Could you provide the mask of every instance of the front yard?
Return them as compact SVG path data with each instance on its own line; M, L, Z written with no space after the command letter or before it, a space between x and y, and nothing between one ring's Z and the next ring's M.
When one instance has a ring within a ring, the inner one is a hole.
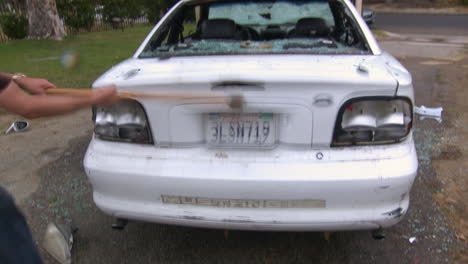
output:
M32 77L38 77L45 78L54 83L57 87L70 88L89 88L92 82L101 74L115 64L133 55L139 45L152 28L148 26L136 26L123 31L117 30L111 31L87 33L69 37L62 41L46 40L19 40L0 44L0 67L1 71L10 72L20 72ZM74 67L68 69L61 64L59 58L65 51L71 51L78 55L78 64Z

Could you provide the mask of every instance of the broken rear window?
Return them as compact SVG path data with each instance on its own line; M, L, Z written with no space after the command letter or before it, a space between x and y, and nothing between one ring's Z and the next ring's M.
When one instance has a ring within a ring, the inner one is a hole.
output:
M369 54L369 48L356 23L341 0L317 0L313 1L297 0L265 1L219 1L203 0L187 2L179 6L163 23L154 34L148 44L140 55L141 58L182 56L254 54Z

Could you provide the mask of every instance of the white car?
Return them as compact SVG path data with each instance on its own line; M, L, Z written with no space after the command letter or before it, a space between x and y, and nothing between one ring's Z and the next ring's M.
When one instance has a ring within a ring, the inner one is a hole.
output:
M121 90L137 94L166 93L167 97L162 99L149 96L124 100L114 106L94 108L95 131L84 160L85 170L92 184L94 201L103 212L116 218L189 226L228 229L304 231L380 230L398 223L408 210L410 189L417 173L417 158L412 135L413 105L414 101L411 75L395 58L381 50L362 18L348 0L292 0L262 1L184 0L175 5L154 28L133 56L110 69L94 83L94 88L113 83ZM168 100L184 94L188 97L199 95L236 95L240 102L235 106L211 98L192 100Z

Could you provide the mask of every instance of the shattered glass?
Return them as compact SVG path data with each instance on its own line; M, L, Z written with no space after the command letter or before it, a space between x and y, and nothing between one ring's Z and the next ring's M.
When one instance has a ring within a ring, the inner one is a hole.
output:
M242 1L221 1L212 0L208 1L192 1L181 7L179 12L165 21L155 33L139 57L144 58L152 57L169 58L173 56L189 56L251 54L368 54L369 52L358 35L358 31L353 27L349 13L345 6L338 0L332 2L325 0L288 0L268 1L260 0ZM209 26L209 30L204 26L206 21L223 23ZM304 18L309 20L297 26ZM230 25L235 25L234 31ZM205 32L211 32L206 36Z
M206 55L253 54L338 54L365 54L367 53L359 49L347 46L341 43L334 42L326 39L277 39L279 40L261 41L233 41L211 40L203 40L190 42L169 46L163 46L151 51L151 50L145 51L139 56L143 58L150 57L166 57L186 55Z
M231 19L242 25L259 25L282 24L295 24L298 19L306 17L318 17L323 18L328 22L330 26L334 26L334 19L327 2L291 1L276 1L274 2L242 2L233 4L228 2L220 3L215 3L210 6L209 19L226 18Z

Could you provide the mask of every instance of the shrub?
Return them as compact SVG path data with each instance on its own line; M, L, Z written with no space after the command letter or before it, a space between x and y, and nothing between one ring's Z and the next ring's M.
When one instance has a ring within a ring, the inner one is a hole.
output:
M56 0L57 8L60 16L64 21L65 25L70 26L73 30L77 31L80 29L85 29L89 31L95 24L96 10L95 12L96 5L95 1L91 0Z
M5 14L0 17L0 23L2 27L3 33L7 36L12 39L22 39L26 37L28 32L28 20L25 16L21 14L17 14L9 13L10 14Z
M99 2L104 22L114 25L124 22L124 20L129 19L135 19L144 16L147 18L150 23L155 23L159 20L161 16L171 5L176 3L178 0L135 0L131 1L123 0L100 0Z
M117 20L121 22L126 19L134 19L142 16L143 14L142 10L143 8L142 4L142 0L135 0L131 1L123 0L101 0L102 7L102 13L104 21L111 24L115 24Z
M144 12L147 18L150 23L154 24L161 18L161 14L163 13L170 7L169 0L144 0L143 4L144 8Z
M460 0L460 2L463 6L464 5L468 6L468 0Z

